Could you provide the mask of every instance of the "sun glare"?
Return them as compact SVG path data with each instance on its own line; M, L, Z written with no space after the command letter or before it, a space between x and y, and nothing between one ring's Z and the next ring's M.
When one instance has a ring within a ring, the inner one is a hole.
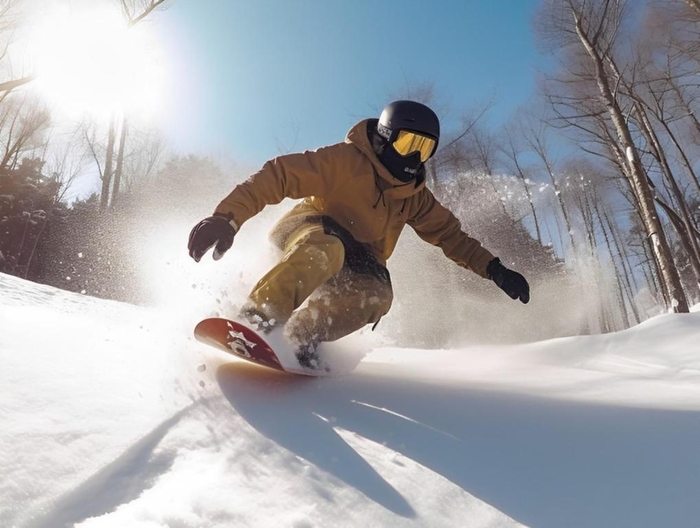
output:
M138 25L129 28L118 10L103 8L80 11L61 10L47 14L31 33L29 44L29 55L36 77L37 88L50 102L53 106L73 116L88 113L99 119L107 119L115 112L128 112L147 119L155 114L159 106L161 78L156 44L147 29Z

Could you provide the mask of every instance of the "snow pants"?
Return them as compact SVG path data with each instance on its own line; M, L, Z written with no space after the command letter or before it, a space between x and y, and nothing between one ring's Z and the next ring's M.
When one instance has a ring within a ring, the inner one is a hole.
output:
M261 278L250 294L248 306L274 320L276 325L286 324L285 333L297 343L314 343L336 340L357 330L368 324L375 323L389 311L393 298L393 294L389 278L354 271L346 265L346 247L339 237L327 233L322 224L305 223L293 231L282 243L283 256L280 262Z

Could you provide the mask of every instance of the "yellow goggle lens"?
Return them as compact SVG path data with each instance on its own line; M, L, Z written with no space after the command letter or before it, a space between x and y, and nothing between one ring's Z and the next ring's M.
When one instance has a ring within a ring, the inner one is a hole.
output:
M433 153L436 143L434 139L406 130L400 130L393 144L394 149L402 156L407 156L415 152L420 152L420 157L422 162L426 162Z

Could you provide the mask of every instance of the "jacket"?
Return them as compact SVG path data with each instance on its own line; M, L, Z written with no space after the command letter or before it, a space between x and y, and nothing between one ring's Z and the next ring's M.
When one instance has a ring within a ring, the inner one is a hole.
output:
M277 227L324 216L330 217L367 248L380 263L384 264L394 251L400 235L406 223L412 227L420 238L441 248L446 256L461 266L487 278L486 266L495 257L476 240L462 230L459 220L437 200L426 186L424 178L406 184L393 177L376 156L368 134L376 125L377 119L366 119L356 124L348 133L344 142L301 153L280 156L265 163L260 170L234 189L216 208L215 212L231 215L239 227L268 205L277 204L285 198L305 199L282 218Z

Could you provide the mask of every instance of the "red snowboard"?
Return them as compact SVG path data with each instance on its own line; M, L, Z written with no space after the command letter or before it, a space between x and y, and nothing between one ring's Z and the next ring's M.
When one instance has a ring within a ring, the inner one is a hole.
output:
M321 370L304 369L300 366L296 368L284 368L274 351L263 338L253 330L238 322L222 318L208 318L198 323L193 331L197 340L248 361L280 371L311 376L321 376L329 374Z

